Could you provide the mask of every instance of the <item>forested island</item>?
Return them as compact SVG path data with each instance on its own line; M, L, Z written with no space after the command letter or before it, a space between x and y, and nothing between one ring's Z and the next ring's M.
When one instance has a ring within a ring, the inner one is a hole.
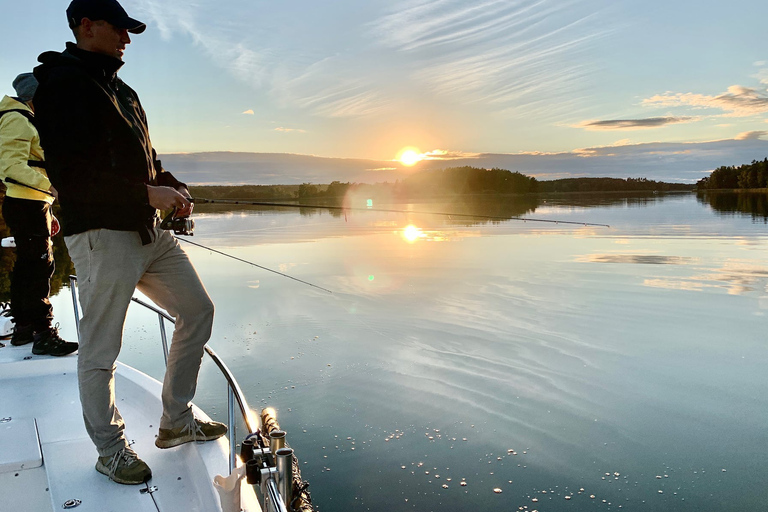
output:
M753 160L751 164L746 164L738 166L722 166L713 171L710 175L698 181L696 185L697 190L705 190L728 189L732 190L741 189L763 189L768 188L768 157L761 161Z
M583 177L541 181L516 171L495 168L487 169L464 166L418 172L394 183L360 184L335 181L327 185L306 183L298 185L259 186L255 185L235 186L191 186L190 191L194 196L212 199L241 199L280 200L331 199L344 197L349 192L363 192L373 197L387 196L403 200L447 196L562 193L615 192L658 192L691 191L695 186L690 184L659 182L642 178L597 178Z

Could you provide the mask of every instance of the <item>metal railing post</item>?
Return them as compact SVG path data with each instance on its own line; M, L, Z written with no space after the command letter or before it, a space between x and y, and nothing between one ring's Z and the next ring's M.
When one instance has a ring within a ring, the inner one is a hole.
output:
M162 314L158 313L158 319L159 321L161 338L163 351L165 365L167 368L168 358L168 348L166 332L164 324L164 319Z
M228 397L228 429L230 450L229 463L230 474L236 468L236 452L235 415L234 417L235 409L235 400L233 388L227 383Z
M80 340L79 325L80 317L76 290L77 280L76 276L70 275L69 277L71 294L72 298L75 318L77 337L79 342Z

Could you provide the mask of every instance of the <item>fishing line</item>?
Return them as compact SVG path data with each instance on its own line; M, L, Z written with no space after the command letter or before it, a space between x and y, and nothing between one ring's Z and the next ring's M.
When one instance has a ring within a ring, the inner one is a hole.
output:
M313 287L324 291L330 294L334 293L330 290L322 287L280 272L237 257L223 252L192 241L185 238L179 238L177 234L177 239L181 240L185 242L233 259L256 267L296 281Z
M178 238L179 233L176 233L178 239L190 244L197 246L222 255L248 264L276 274L313 287L324 291L331 294L333 293L332 291L308 282L266 267L257 264L228 254L194 242L184 238ZM51 193L43 190L20 182L10 177L5 177L6 182L22 186L45 194L54 197Z
M226 200L198 198L189 198L192 202L204 204L221 204L244 205L302 208L325 209L347 211L368 211L390 213L405 213L425 215L438 215L452 217L464 217L479 218L508 221L513 220L527 222L535 222L600 227L610 227L610 225L604 224L557 220L520 217L512 217L494 216L478 214L471 214L440 212L416 211L406 210L371 208L349 207L343 206L315 205L250 201Z

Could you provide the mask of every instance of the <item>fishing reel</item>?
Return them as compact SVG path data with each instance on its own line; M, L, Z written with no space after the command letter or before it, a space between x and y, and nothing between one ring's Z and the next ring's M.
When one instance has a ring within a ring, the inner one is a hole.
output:
M177 210L175 209L163 219L160 225L161 229L169 230L173 230L174 234L186 236L194 236L194 221L189 216L185 217L174 217Z

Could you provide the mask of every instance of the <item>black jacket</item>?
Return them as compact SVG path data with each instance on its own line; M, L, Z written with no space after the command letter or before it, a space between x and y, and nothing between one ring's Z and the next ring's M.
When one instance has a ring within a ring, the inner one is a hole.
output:
M46 157L48 175L53 186L58 190L62 216L62 231L65 236L99 228L139 232L145 244L149 241L149 230L157 223L158 211L149 205L146 184L176 187L184 185L163 169L150 142L146 116L136 93L116 75L123 63L120 59L80 49L68 42L65 52L45 52L38 57L41 64L33 70L39 84L34 100L37 123Z

